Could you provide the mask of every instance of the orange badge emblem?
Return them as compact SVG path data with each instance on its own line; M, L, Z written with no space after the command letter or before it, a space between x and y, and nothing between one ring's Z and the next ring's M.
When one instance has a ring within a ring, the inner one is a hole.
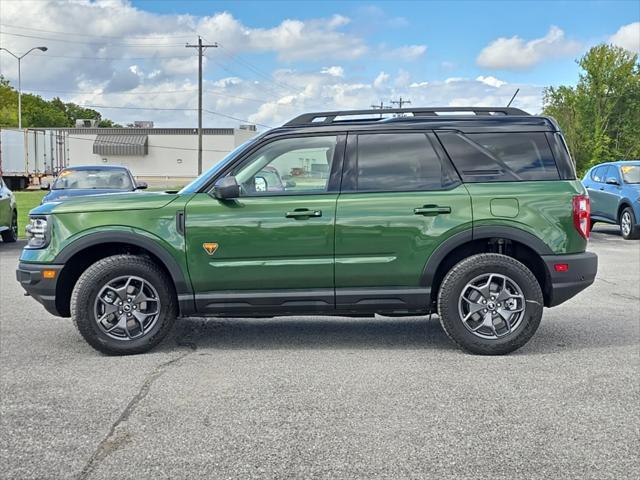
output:
M206 242L208 243L203 243L203 247L205 251L206 251L208 255L212 255L217 251L218 247L218 243Z

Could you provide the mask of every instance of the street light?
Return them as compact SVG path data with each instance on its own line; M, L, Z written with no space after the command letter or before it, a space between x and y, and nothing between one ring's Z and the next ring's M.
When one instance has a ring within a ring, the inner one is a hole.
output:
M18 128L22 129L21 101L21 60L31 52L35 50L39 50L45 52L49 49L45 46L41 46L39 47L34 47L29 50L21 56L16 55L4 47L0 47L0 50L4 50L12 56L17 59L18 63L18 89L19 93L18 102Z

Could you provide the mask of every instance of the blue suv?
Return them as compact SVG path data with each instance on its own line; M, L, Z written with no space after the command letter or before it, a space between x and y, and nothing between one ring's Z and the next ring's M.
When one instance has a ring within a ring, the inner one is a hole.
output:
M593 167L588 171L582 181L589 194L591 201L591 225L597 222L601 222L620 225L622 235L624 239L635 239L640 238L640 161L619 161L600 164Z

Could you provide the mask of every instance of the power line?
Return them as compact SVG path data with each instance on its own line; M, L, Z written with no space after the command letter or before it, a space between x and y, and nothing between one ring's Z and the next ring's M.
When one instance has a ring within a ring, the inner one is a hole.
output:
M193 58L193 55L185 55L163 56L130 57L97 57L77 56L55 55L51 55L47 54L46 57L49 58L59 58L78 59L85 60L108 61L115 61L138 60L150 60L165 59L188 58Z
M152 148L171 150L190 151L197 151L197 148L180 147L176 147L156 145L152 145ZM77 140L94 142L95 140L90 138L80 137L69 134L66 134L66 138ZM107 140L104 142L114 146L120 146L118 145L127 146L132 143ZM45 127L37 127L32 130L50 130L65 131L65 127L53 127L49 128ZM207 149L203 149L203 151L208 152L229 153L229 150ZM0 128L7 130L17 131L21 132L24 131L13 127L8 127L0 125ZM126 130L115 127L114 130Z
M22 90L33 93L60 93L69 94L92 95L145 95L168 94L172 94L197 91L197 89L189 89L175 90L159 91L137 92L138 91L116 92L105 92L65 90L53 90L33 89L27 88ZM238 96L220 92L205 88L204 91L213 95L227 98L232 98L255 102L258 103L265 103L270 100Z
M4 32L0 32L1 35L7 35L19 37L30 38L51 41L55 41L65 43L83 44L92 45L102 45L102 42L87 42L76 40L72 40L49 37L38 36L23 34ZM140 47L152 47L156 48L165 47L178 47L183 45L178 43L174 44L147 44L117 43L107 43L106 46Z
M0 26L21 30L26 30L47 33L75 36L98 38L104 38L121 39L123 36L116 36L100 35L81 33L58 31L41 29L29 27L0 23ZM193 33L177 34L154 33L154 34L139 35L135 34L131 35L127 34L126 36L130 38L138 38L142 39L147 38L183 38L192 37Z
M255 122L252 122L248 120L242 119L232 116L218 112L211 111L211 110L204 109L203 111L211 114L221 116L246 123L254 124L260 126L267 128L274 128L274 127L267 125Z

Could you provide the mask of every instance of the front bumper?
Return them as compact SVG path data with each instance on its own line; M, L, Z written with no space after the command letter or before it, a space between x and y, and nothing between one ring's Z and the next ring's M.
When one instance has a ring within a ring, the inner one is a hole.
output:
M577 254L541 256L545 263L550 280L546 298L545 306L550 307L558 305L568 300L589 286L594 282L597 271L598 263L598 256L590 251ZM556 265L566 265L568 268L564 271L556 271Z
M56 288L60 272L64 265L40 264L35 264L20 262L16 271L16 278L28 294L44 306L47 311L56 316L61 316L56 306ZM44 278L42 272L45 270L54 270L56 273L54 279Z

